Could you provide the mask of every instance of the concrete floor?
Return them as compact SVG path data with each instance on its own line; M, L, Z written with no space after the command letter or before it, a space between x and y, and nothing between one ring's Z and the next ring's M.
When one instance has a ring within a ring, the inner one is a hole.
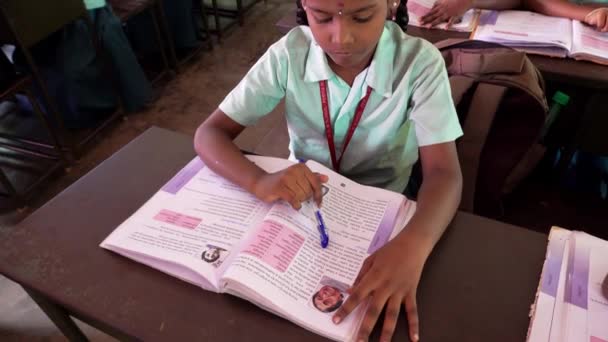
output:
M69 172L58 177L36 197L27 209L0 216L0 229L8 229L74 182L134 138L153 125L192 135L197 127L217 106L224 97L238 82L251 66L280 35L274 25L280 18L294 9L294 0L268 0L255 6L247 17L245 26L236 28L226 35L221 45L215 45L214 51L203 54L160 90L159 99L142 112L131 115L104 132ZM585 230L608 239L608 223L605 215L606 203L588 198L581 198L576 194L566 192L532 177L520 190L507 199L503 221L545 232L553 225L559 225L573 229ZM65 339L18 285L0 276L0 341L64 341ZM254 126L247 129L237 139L237 143L241 148L265 155L287 156L287 133L282 115L283 105ZM111 337L83 324L84 332L94 341L113 341Z
M215 109L219 103L270 45L281 36L274 26L279 19L295 7L293 0L268 0L255 6L247 17L245 26L233 29L223 39L221 45L215 45L213 52L204 52L178 75L163 87L158 99L147 110L131 115L106 131L68 173L59 176L32 201L29 207L0 217L0 229L8 229L74 182L127 143L153 125L192 135L199 124ZM0 275L0 341L41 341L50 342L66 340L20 286ZM273 113L262 120L255 126L249 128L236 140L241 148L262 154L287 157L287 136L285 122L281 115L283 108L281 104ZM79 323L91 341L114 341L114 339L83 323Z

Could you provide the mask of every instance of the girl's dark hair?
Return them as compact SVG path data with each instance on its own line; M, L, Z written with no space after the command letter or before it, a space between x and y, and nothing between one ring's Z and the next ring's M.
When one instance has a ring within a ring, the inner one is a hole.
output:
M404 32L406 31L409 20L407 9L407 0L404 1L402 0L399 5L396 12L394 21L399 25ZM308 25L306 13L303 8L301 0L296 0L297 8L296 17L298 25Z

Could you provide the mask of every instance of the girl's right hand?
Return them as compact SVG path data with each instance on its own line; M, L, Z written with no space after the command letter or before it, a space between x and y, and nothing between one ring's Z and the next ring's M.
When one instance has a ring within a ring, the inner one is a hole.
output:
M584 22L587 24L594 27L598 31L604 32L608 32L608 8L598 8L588 13L584 20Z
M328 177L325 175L314 173L304 164L298 163L276 173L264 173L255 182L252 193L267 204L281 199L287 202L297 211L301 208L302 203L313 197L317 205L321 206L322 196L322 189L321 184L328 181Z
M441 23L447 22L449 27L458 20L467 11L473 7L473 0L437 0L429 12L420 18L421 24L427 26L433 27Z

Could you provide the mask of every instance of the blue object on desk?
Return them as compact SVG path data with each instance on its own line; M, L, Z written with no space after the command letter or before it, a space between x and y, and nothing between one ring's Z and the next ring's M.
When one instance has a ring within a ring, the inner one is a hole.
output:
M326 249L329 243L329 238L325 224L321 214L320 210L316 210L315 212L315 216L317 220L318 225L317 225L320 235L320 239L321 247Z
M322 248L327 248L327 247L329 243L329 238L325 224L320 211L317 206L317 209L314 211L317 222L317 227L319 231L320 235L320 243ZM305 160L299 159L297 160L301 163L305 163Z

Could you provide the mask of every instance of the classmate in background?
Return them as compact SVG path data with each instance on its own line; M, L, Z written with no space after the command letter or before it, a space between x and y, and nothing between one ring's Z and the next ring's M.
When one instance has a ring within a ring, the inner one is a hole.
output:
M197 130L194 142L196 151L208 167L266 202L284 200L299 210L303 201L313 198L320 204L322 197L322 183L327 182L327 176L313 173L305 164L299 163L275 173L267 173L245 158L233 141L244 129L268 113L284 98L290 142L290 159L294 161L313 159L360 183L402 192L408 183L412 167L420 156L424 181L418 193L417 211L406 227L393 239L366 259L346 301L331 318L337 325L360 304L370 301L357 340L367 340L382 310L386 306L381 339L389 341L392 337L401 307L405 307L411 340L419 341L416 292L425 261L451 220L460 202L462 178L454 141L462 132L452 100L450 87L442 55L429 42L406 35L392 20L405 5L396 0L302 0L299 15L304 25L295 28L269 48L237 86ZM360 114L360 122L354 119Z
M522 8L550 16L565 17L583 22L602 32L608 32L608 0L592 0L588 1L582 0L574 0L570 1L566 0L438 0L427 14L421 18L421 23L424 25L434 26L443 22L450 24L462 16L468 10L472 8L503 10Z
M423 25L434 26L444 22L448 22L448 26L455 22L462 17L464 13L470 9L474 8L496 10L503 10L516 9L522 7L522 0L438 0L427 14L421 18L421 22Z
M570 1L566 0L523 0L526 7L533 11L546 15L569 18L583 22L593 27L597 30L603 32L608 32L608 0L597 0L593 1L575 0Z

